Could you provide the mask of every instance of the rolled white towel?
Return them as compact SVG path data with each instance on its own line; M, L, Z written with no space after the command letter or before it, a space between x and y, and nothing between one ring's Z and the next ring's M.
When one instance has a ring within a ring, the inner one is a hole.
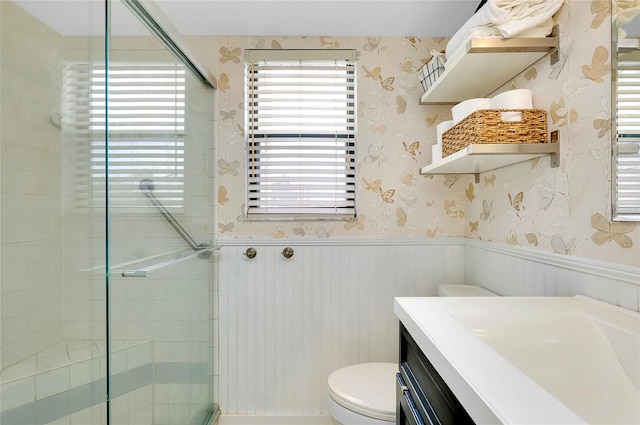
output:
M432 145L432 164L435 164L441 161L442 161L442 144L438 143L439 144Z

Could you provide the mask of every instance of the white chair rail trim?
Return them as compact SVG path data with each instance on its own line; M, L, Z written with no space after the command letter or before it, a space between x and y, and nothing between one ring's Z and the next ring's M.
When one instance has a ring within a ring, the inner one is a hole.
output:
M631 266L601 261L575 256L565 255L526 248L516 247L490 242L461 238L416 238L336 239L338 238L302 240L296 239L241 239L217 240L216 247L235 246L355 246L445 246L459 246L480 249L539 263L598 276L640 286L640 268Z
M349 239L328 238L324 239L230 239L228 240L216 239L216 247L235 246L244 246L248 245L257 246L397 246L436 245L463 246L466 240L462 238L403 238Z
M626 283L630 283L640 286L640 268L619 264L590 259L576 256L565 255L526 248L517 247L476 240L464 239L464 246L493 252L517 258L589 274Z

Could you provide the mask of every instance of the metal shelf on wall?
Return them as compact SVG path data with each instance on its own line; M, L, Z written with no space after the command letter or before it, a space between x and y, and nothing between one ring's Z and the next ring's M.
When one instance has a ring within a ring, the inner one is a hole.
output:
M474 174L476 183L479 183L479 174L488 171L547 155L551 156L551 167L557 167L559 163L559 142L549 143L519 144L512 143L504 144L472 144L446 157L436 163L421 168L419 173L423 175L440 174Z
M550 36L537 38L480 38L472 39L467 42L463 52L453 54L451 58L447 60L444 71L420 99L420 104L454 104L471 98L486 97L546 55L551 53L551 64L557 62L559 42L558 27L556 26Z

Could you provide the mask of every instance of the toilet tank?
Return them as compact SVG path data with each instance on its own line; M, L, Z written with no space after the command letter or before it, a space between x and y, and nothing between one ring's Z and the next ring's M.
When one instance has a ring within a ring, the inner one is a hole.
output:
M439 285L438 290L438 295L442 297L444 296L453 297L477 297L496 296L500 296L495 293L481 287L472 285L466 285L446 284L444 285Z

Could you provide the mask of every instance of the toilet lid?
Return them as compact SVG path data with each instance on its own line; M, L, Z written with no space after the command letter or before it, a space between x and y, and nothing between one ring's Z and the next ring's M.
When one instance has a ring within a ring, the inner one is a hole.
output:
M374 418L387 421L395 421L396 413L396 403L395 376L398 370L397 364L391 363L362 363L335 370L328 378L329 394L334 401L344 407L357 413Z

